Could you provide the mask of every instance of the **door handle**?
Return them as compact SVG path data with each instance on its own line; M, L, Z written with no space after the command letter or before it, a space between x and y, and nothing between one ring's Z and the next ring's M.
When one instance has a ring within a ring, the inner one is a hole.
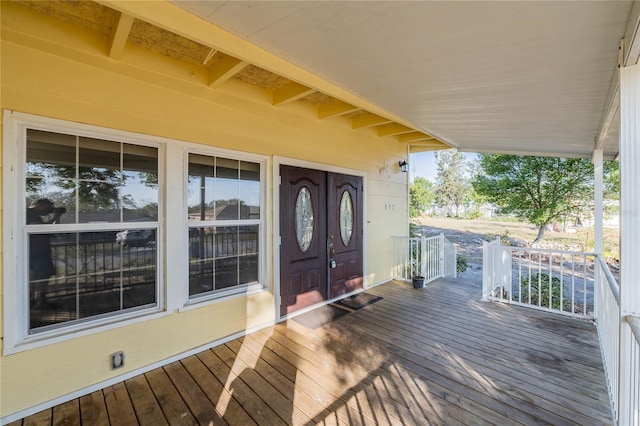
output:
M329 263L329 267L332 269L336 268L337 266L335 259L334 260L335 254L335 250L333 241L334 237L330 235L328 242Z

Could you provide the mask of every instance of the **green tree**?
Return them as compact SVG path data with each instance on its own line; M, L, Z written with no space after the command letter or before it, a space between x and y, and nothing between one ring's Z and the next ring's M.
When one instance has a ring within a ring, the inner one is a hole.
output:
M409 188L410 200L409 212L411 217L417 217L428 209L435 199L432 182L423 177L416 177L411 184Z
M435 185L435 193L436 201L440 206L455 207L455 216L459 216L459 209L471 200L472 188L468 174L468 167L461 153L449 150L436 153L437 174Z
M589 159L575 159L494 154L481 154L479 159L485 174L477 176L473 183L475 190L497 205L502 213L512 214L537 226L538 234L531 244L535 246L544 236L545 229L548 225L568 217L576 216L587 209L592 209L593 201L593 165Z
M604 199L615 200L619 200L620 196L620 186L619 163L616 161L604 161L603 164L604 195Z

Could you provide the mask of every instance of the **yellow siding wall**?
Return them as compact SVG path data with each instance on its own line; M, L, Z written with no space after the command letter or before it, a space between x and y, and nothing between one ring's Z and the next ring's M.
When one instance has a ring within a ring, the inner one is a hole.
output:
M40 19L36 17L21 17L22 11L3 5L3 38L1 48L1 108L72 121L260 154L298 159L367 172L366 186L367 226L366 245L367 285L390 279L392 258L391 235L407 235L406 175L398 171L397 160L406 158L407 147L389 138L378 138L372 129L354 131L346 118L318 119L314 106L299 101L273 108L267 92L236 81L229 81L219 89L209 89L195 74L192 81L176 78L170 62L133 47L126 54L136 56L125 62L113 61L104 54L102 45L85 34L81 38L64 33L58 37L67 38L64 48L32 33L46 30L31 26L20 30L20 19ZM198 309L193 309L2 357L0 361L1 416L5 416L156 362L243 330L273 322L275 309L272 292L264 292L246 297L237 297ZM126 351L126 369L115 372L109 369L108 355L119 350ZM270 258L269 275L274 272ZM2 210L17 207L2 205Z

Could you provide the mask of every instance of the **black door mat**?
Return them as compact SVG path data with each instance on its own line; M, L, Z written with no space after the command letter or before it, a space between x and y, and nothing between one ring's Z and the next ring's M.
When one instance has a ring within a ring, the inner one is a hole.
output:
M364 292L351 296L347 297L334 303L354 310L358 310L366 306L376 302L382 299L382 297L369 294Z
M314 330L319 328L351 312L350 311L341 307L329 304L314 309L306 313L293 317L293 320L306 327Z

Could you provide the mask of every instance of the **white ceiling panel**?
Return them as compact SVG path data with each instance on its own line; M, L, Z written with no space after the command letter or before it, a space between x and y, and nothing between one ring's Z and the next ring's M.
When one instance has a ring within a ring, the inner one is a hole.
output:
M174 1L176 5L379 106L419 128L467 151L539 152L588 156L592 151L602 117L613 74L616 70L619 41L624 35L632 4L624 1L491 2L319 1L274 2L214 1Z

